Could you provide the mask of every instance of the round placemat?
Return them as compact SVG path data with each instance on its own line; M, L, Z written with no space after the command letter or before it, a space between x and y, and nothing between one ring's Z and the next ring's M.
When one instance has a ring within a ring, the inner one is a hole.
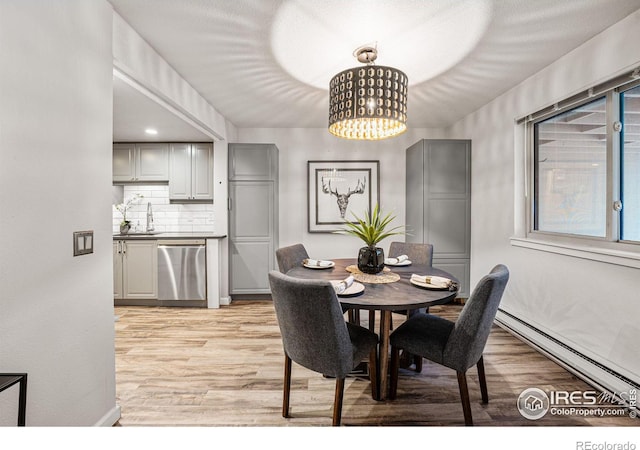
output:
M365 283L377 284L390 283L398 281L401 276L396 273L391 272L389 268L384 268L382 273L376 274L367 274L360 271L356 265L351 265L346 268L348 272L352 273L354 280Z

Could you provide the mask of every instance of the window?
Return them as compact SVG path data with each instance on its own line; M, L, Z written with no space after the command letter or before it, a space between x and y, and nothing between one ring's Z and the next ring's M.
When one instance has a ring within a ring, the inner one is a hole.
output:
M621 112L623 125L621 139L622 156L621 161L622 182L621 191L622 206L621 215L621 240L640 241L640 86L621 93Z
M530 145L529 159L532 167L529 225L529 234L557 239L587 239L592 242L608 242L630 244L640 244L640 86L638 69L531 115L523 120Z
M535 229L542 231L600 237L606 237L606 163L607 157L606 138L606 98L601 98L534 124L535 174Z

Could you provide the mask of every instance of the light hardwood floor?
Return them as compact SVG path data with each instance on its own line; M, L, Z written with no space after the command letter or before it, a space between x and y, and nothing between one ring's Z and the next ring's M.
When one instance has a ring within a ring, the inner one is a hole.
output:
M271 301L235 301L232 305L216 309L136 307L116 307L116 367L117 401L121 407L120 426L330 426L335 381L294 364L292 374L291 419L281 417L283 368L284 356L274 311ZM475 426L639 426L639 421L628 417L610 418L585 418L573 416L547 416L534 422L523 418L516 409L516 399L525 388L536 387L546 390L589 390L593 389L564 369L498 327L494 325L484 355L489 395L489 404L481 404L475 368L467 372ZM376 402L371 397L367 378L349 377L346 382L342 421L343 426L464 426L455 372L425 360L422 373L401 369L397 400ZM461 307L456 304L431 308L431 312L454 320ZM393 314L394 326L402 322L402 316Z

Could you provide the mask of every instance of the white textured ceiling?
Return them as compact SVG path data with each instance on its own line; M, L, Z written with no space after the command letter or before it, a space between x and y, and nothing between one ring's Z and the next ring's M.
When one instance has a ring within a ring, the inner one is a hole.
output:
M328 82L336 72L359 64L350 53L358 46L376 42L379 51L378 64L396 66L409 76L408 123L410 127L444 127L457 121L639 8L640 0L285 0L110 0L117 12L219 112L238 127L327 127L328 112ZM124 97L119 106L127 107Z

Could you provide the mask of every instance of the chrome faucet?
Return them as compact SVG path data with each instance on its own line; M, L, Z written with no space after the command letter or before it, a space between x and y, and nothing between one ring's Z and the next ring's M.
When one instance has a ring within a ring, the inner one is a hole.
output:
M154 230L153 219L152 207L151 202L148 202L147 206L146 221L146 231L149 232Z

